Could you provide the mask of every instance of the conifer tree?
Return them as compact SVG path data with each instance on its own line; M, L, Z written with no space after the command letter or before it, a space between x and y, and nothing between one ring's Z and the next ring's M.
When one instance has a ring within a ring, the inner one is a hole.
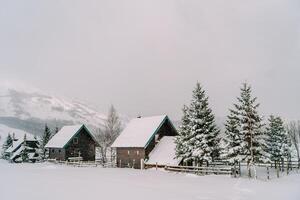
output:
M202 164L204 162L208 163L207 164L217 158L218 154L218 149L219 149L218 145L219 140L218 139L219 130L215 123L215 118L212 111L209 107L208 98L205 93L200 84L198 82L193 92L193 96L191 104L189 108L189 121L190 136L188 142L189 150L191 154L190 160L191 158L194 162Z
M51 138L51 132L47 124L45 124L45 127L44 132L41 138L40 145L42 157L45 158L46 154L46 152L45 147L47 143L48 143Z
M29 156L28 157L27 146L27 137L25 133L24 137L23 141L24 139L22 146L23 150L22 148L21 155L20 154L22 161L23 162L28 162Z
M225 125L225 136L223 139L224 147L222 151L221 158L226 160L230 163L232 164L237 163L242 161L243 157L243 151L242 142L243 144L242 138L240 132L241 126L238 112L234 110L230 110L230 114L227 117L227 119Z
M279 117L275 117L271 115L268 121L269 121L269 125L266 129L266 151L270 160L278 164L280 162L281 162L288 149L286 147L288 146L288 142L286 133L282 119Z
M9 133L7 137L6 138L6 139L3 144L2 149L2 153L1 157L5 159L4 154L5 151L12 145L13 141L13 139L10 133Z
M176 157L179 158L183 159L185 161L191 156L191 152L189 150L188 141L190 134L190 128L189 126L190 122L188 113L189 109L185 104L182 110L183 112L183 116L181 120L181 124L179 128L178 135L177 135L175 140L176 146Z
M51 132L47 124L45 126L44 132L42 137L41 142L42 147L45 147L47 143L48 143L51 138Z
M230 111L226 124L226 129L224 141L225 145L222 156L223 157L232 162L246 161L248 166L249 174L251 178L251 173L250 166L255 164L255 162L266 162L266 152L264 151L266 148L265 144L265 140L262 119L259 115L257 110L260 104L256 103L257 99L256 97L252 98L252 91L251 87L247 83L243 83L240 96L241 97L237 97L238 103L234 104L234 109Z
M240 133L242 140L241 147L242 145L242 152L243 160L247 162L249 173L249 177L251 177L250 165L251 166L258 162L265 162L266 155L264 151L265 147L264 134L263 130L264 124L262 123L262 119L259 115L257 110L260 104L256 103L257 99L256 97L252 98L252 91L251 87L246 83L244 83L241 89L241 94L238 98L238 104L234 105L236 110L239 114L240 122Z
M59 128L56 126L54 131L54 135L58 133L59 132Z

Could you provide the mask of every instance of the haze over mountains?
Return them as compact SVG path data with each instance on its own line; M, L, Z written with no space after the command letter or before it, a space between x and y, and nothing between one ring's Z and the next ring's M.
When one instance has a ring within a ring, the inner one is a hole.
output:
M101 112L92 106L81 102L67 99L50 95L45 92L30 86L15 84L6 84L0 83L0 137L5 138L8 133L16 133L16 137L21 137L26 133L41 136L44 130L44 127L46 123L53 131L56 126L60 128L65 125L79 124L83 123L93 130L102 127L106 117L106 114ZM220 128L223 128L224 117L217 117L216 121ZM119 113L120 117L124 124L129 120L128 116ZM171 119L177 128L180 124L180 119ZM160 113L164 115L169 113Z
M16 129L18 129L37 135L42 135L44 127L46 123L53 128L56 126L60 127L64 125L68 125L82 123L86 124L92 127L101 127L105 119L105 114L103 114L96 109L77 101L67 100L63 98L58 98L47 94L36 89L23 87L0 85L0 124Z

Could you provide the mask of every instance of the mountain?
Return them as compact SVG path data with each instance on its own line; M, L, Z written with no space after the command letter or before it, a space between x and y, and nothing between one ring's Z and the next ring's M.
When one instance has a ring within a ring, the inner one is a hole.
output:
M61 127L65 125L69 125L83 123L93 128L100 127L103 125L105 119L105 115L88 105L77 101L68 100L50 95L36 89L21 87L15 87L3 85L0 85L0 123L8 127L17 129L37 135L42 135L44 127L46 123L52 128L56 126Z
M16 129L6 126L2 124L0 124L0 151L1 153L1 149L2 145L6 139L9 133L12 137L14 135L16 139L23 139L25 134L26 134L27 139L28 137L30 138L34 136L22 130Z

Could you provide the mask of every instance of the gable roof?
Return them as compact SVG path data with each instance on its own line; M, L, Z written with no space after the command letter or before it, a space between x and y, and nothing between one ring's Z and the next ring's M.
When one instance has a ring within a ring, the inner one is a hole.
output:
M174 136L163 136L159 142L152 151L149 156L149 160L145 163L149 164L154 165L157 163L159 165L166 165L177 166L180 164L181 160L181 159L176 158L175 149L176 149L175 138Z
M15 151L23 144L24 140L23 138L16 140L12 142L12 144L9 148L5 150L5 153L13 153ZM27 136L26 134L26 141L37 141L34 137L30 136Z
M163 124L165 121L169 119L167 115L164 115L160 116L148 117L142 118L138 118L131 120L127 126L122 132L120 135L112 145L111 147L146 147L153 137Z
M63 148L83 129L85 129L89 135L93 138L94 141L96 141L93 136L90 132L86 127L85 125L75 125L73 126L65 126L57 133L52 137L45 147L48 148Z

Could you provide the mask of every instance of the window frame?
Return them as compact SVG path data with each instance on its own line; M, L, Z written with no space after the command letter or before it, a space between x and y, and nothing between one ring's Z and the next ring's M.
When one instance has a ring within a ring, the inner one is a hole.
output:
M75 145L79 143L79 139L76 137L74 137L73 140L73 144L75 144Z

